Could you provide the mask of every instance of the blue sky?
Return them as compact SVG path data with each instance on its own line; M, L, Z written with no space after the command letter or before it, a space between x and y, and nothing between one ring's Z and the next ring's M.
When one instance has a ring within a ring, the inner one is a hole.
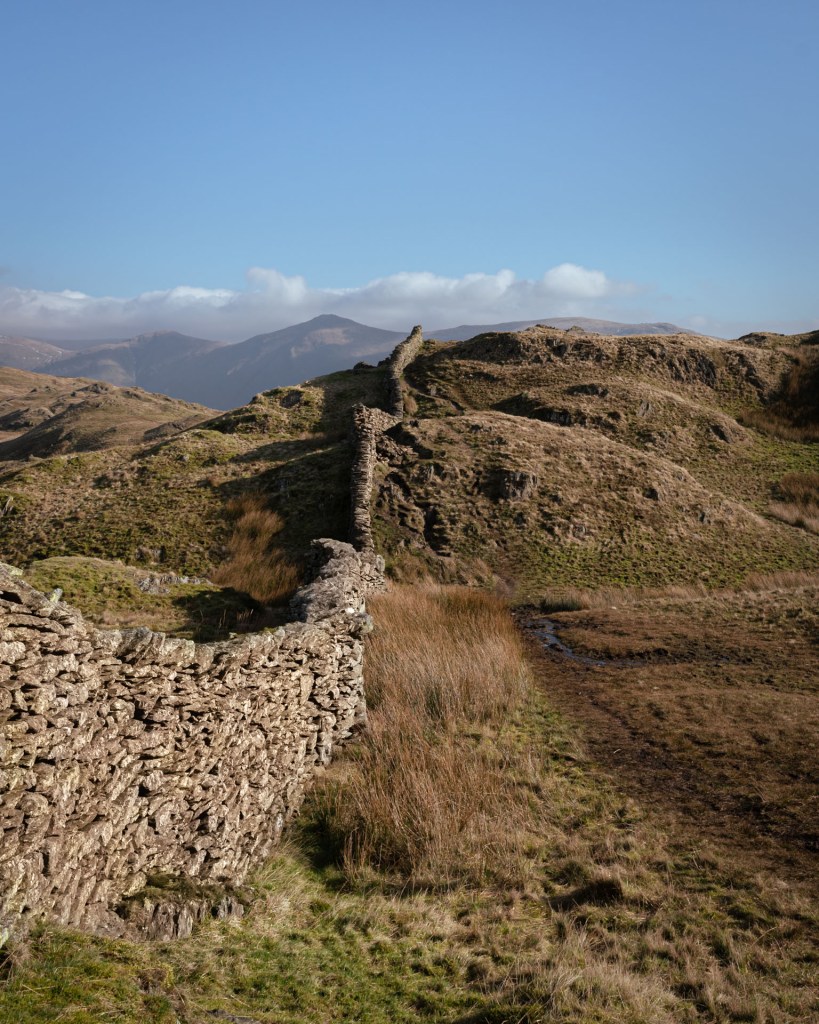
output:
M430 327L572 313L616 319L665 319L726 336L759 326L785 330L819 326L819 61L819 5L815 2L591 0L583 4L524 2L302 3L196 0L4 0L0 12L3 159L0 169L0 332L49 337L113 337L162 326L233 340L330 310L398 330L420 320Z

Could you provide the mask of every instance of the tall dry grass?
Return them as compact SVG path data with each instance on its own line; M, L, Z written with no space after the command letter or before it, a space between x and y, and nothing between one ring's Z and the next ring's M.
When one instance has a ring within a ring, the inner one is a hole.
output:
M353 876L369 868L396 872L410 884L444 886L456 881L514 877L528 830L533 827L525 783L526 767L503 742L504 725L519 705L530 680L520 641L503 601L488 592L428 585L416 588L396 588L370 602L377 626L368 646L365 672L371 723L341 788L324 792L326 824L342 848L343 867Z
M791 472L784 475L776 484L777 495L783 500L805 507L813 506L819 508L819 472Z
M771 573L753 573L733 586L711 589L704 584L669 585L660 587L621 587L607 586L594 589L562 586L545 589L538 598L537 609L545 615L559 612L622 608L658 600L686 602L704 599L712 601L722 595L779 590L786 590L815 586L819 580L819 572L807 570L784 570Z
M287 601L301 582L302 570L276 543L276 538L286 523L278 513L269 509L263 497L258 494L246 494L230 501L227 512L234 518L233 531L227 545L228 551L227 557L213 575L214 581L220 585L242 591L265 605L277 605Z
M547 588L541 594L538 601L538 610L546 614L568 611L576 611L615 607L637 603L655 598L689 600L706 596L710 591L702 584L688 584L686 585L670 585L662 587L627 587L605 586L594 589L564 586Z
M775 485L775 494L778 500L771 503L769 507L770 514L782 521L810 532L819 534L819 472L791 472L783 476Z

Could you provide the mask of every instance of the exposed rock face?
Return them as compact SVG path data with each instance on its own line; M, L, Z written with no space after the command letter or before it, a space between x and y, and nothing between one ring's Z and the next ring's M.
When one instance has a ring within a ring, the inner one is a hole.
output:
M498 471L497 478L497 485L500 498L511 500L528 500L537 489L539 481L537 475L524 471L506 469Z
M294 600L302 621L222 643L198 644L142 629L102 632L85 621L79 612L32 589L15 576L0 568L0 718L3 728L0 828L0 925L11 926L21 916L51 914L63 923L118 931L118 919L107 909L120 898L142 888L149 873L164 872L203 880L240 882L250 866L268 855L287 820L296 812L311 777L328 761L335 744L348 738L365 720L362 674L362 636L369 627L363 599L380 574L374 558L362 558L348 545L333 540L316 542L317 577Z
M245 908L233 892L219 887L186 883L182 891L165 893L149 885L147 890L123 901L117 909L118 914L141 938L165 941L189 937L195 924L207 918L226 919L237 919L243 917Z

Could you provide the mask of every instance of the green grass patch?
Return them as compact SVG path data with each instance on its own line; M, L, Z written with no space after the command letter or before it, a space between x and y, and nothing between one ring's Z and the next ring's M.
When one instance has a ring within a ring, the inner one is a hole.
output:
M171 635L203 641L227 638L233 630L251 628L262 616L262 606L246 594L236 590L205 583L170 583L162 585L163 593L146 593L136 584L150 574L130 566L100 559L71 556L34 561L24 572L26 582L47 594L58 588L62 591L62 600L80 610L88 620L106 628L130 628L145 626Z

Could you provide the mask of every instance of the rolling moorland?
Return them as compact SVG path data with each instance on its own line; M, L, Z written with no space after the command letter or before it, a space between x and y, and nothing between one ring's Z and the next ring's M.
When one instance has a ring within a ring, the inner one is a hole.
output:
M232 344L196 338L171 331L148 332L129 339L96 343L81 340L61 342L63 349L43 341L0 335L0 365L69 377L88 377L121 386L135 386L223 410L244 404L260 389L260 382L288 385L350 367L361 359L376 360L386 357L403 336L397 332L375 328L327 313L308 321ZM583 318L559 318L546 322L563 329L573 324L605 334L677 334L682 330L668 323L631 325ZM516 330L537 322L528 321L511 324L452 328L435 333L443 340L462 340L490 330Z
M283 1022L287 1021L610 1022L808 1022L819 1014L816 865L819 593L819 336L752 335L731 343L687 335L613 336L538 326L455 341L428 340L403 375L404 418L379 438L372 527L393 585L368 603L375 622L365 665L370 729L331 766L278 851L242 889L243 919L207 922L174 944L105 939L43 924L7 946L0 991L0 1021ZM129 388L9 370L0 377L0 553L42 591L61 588L63 599L105 627L145 624L178 636L209 639L279 624L314 537L347 538L353 406L388 407L387 366L363 366L268 391L226 414Z

